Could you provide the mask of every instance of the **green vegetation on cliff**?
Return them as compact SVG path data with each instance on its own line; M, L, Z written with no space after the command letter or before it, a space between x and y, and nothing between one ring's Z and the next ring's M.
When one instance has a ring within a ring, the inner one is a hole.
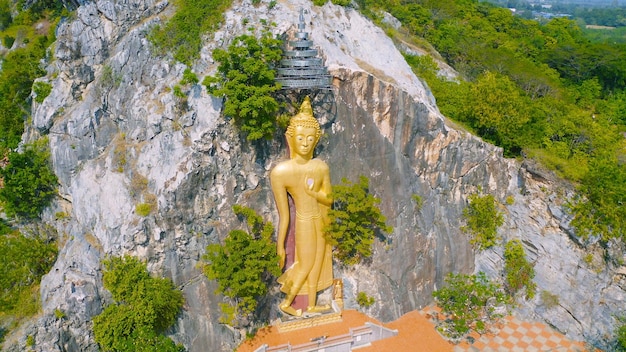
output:
M271 33L265 31L260 39L252 35L243 35L236 37L227 50L215 49L213 53L214 59L219 63L217 76L208 76L204 79L203 83L211 94L225 97L223 112L225 116L233 118L236 124L246 136L247 140L252 141L264 138L272 138L277 128L277 115L279 104L271 95L281 87L275 81L275 68L282 55L281 40L272 37Z
M198 58L203 44L202 37L209 33L213 33L221 24L223 20L223 13L232 5L232 0L175 0L173 3L176 9L175 14L164 24L156 27L149 33L149 38L159 53L163 53L172 52L175 60L179 61L188 65Z
M61 2L53 1L36 1L28 8L19 8L17 12L13 13L12 3L7 1L0 1L0 37L5 45L10 44L14 47L0 58L2 63L0 73L0 157L4 156L8 151L17 147L24 129L24 123L30 115L31 97L31 92L34 80L46 74L40 62L48 55L47 49L55 41L54 28L61 15L65 13ZM47 33L34 30L37 25L43 28L50 28Z
M363 308L367 308L366 309L370 307L375 303L375 299L364 292L360 291L361 292L358 292L356 300L358 305Z
M618 317L619 324L618 325L615 332L616 338L616 350L622 352L626 351L626 317Z
M133 257L113 257L103 261L104 269L103 279L104 287L111 292L114 303L106 307L101 314L93 318L95 339L103 351L143 351L176 352L185 350L163 334L165 330L174 324L183 304L183 296L181 291L177 289L169 279L152 277L147 270L146 264Z
M20 7L16 13L12 2L2 1L0 5L0 35L6 45L9 41L13 48L4 53L1 59L0 84L0 158L5 160L0 169L0 177L3 181L3 185L0 189L0 201L3 209L9 217L17 216L22 218L31 219L37 218L42 209L47 206L56 192L56 178L49 164L49 155L46 144L46 138L23 147L23 151L15 151L24 131L25 123L30 116L32 88L36 90L36 99L39 103L49 94L51 85L41 82L33 87L34 79L46 74L40 61L48 56L48 47L54 40L54 26L64 12L62 3L54 1L38 1L25 8ZM33 28L51 28L47 32ZM18 6L25 6L21 1Z
M497 245L500 238L497 234L497 229L503 224L504 220L502 213L497 210L498 205L494 197L490 194L485 195L475 194L469 195L469 205L462 211L467 224L460 229L472 235L470 243L480 250L486 249Z
M44 138L34 143L26 145L23 152L12 152L8 154L6 166L0 168L0 176L5 183L0 189L0 203L7 215L11 217L15 216L28 219L36 219L41 212L51 201L57 192L57 178L49 164L49 152L47 146L48 138Z
M39 284L41 277L49 271L56 259L57 251L56 244L50 239L43 235L37 234L26 235L11 229L2 222L0 232L0 326L4 325L4 320L18 322L23 318L34 315L39 309Z
M384 237L384 233L391 233L394 229L386 224L386 218L377 207L381 200L369 192L369 178L360 175L359 181L355 184L344 178L341 183L332 186L333 207L328 212L330 224L325 228L326 238L334 247L334 254L337 259L345 264L353 265L372 256L372 247L375 237Z
M520 289L525 288L525 297L530 300L535 296L536 284L532 281L535 276L534 265L526 259L526 255L522 243L518 240L511 240L505 244L504 256L505 264L504 268L505 278L505 287L508 293L513 297Z
M451 273L446 277L446 286L432 293L447 319L439 323L437 329L444 335L453 339L458 339L473 329L480 333L484 333L487 323L498 316L494 314L496 306L505 306L510 300L499 285L488 280L484 273L480 272L476 275L455 274Z
M44 57L46 48L50 43L47 37L37 37L34 43L21 47L10 52L3 58L0 74L0 152L3 153L17 146L24 130L24 123L30 112L30 95L34 79L45 74L38 61Z
M207 246L207 252L203 257L206 263L203 269L208 278L217 281L218 287L216 292L229 298L231 303L221 303L223 316L220 320L225 323L235 325L239 317L246 317L254 312L260 299L267 294L269 286L281 272L275 243L271 240L275 229L271 222L265 222L253 209L236 205L232 207L236 215L246 221L248 232L237 229L230 231L223 244L215 243Z

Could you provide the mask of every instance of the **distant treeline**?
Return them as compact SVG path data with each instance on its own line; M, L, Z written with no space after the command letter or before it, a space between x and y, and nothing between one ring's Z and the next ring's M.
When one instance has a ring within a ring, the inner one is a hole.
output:
M586 25L593 25L617 27L622 27L626 26L626 7L614 8L590 8L576 7L571 13L574 19L581 19Z
M622 6L618 6L618 2L613 0L599 1L574 1L564 2L560 1L550 5L546 3L539 4L537 1L530 2L526 0L489 0L488 2L501 7L509 8L513 8L522 13L525 11L543 11L555 13L571 15L572 19L579 20L589 25L620 27L626 26L626 8L623 1L619 1ZM542 7L542 5L548 5L548 7Z

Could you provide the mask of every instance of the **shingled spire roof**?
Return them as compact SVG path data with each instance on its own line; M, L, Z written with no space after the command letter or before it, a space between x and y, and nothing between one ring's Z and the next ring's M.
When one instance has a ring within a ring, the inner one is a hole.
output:
M283 89L330 89L331 81L331 77L323 63L323 59L318 57L318 50L312 49L313 43L309 38L309 33L305 32L304 10L301 8L299 18L298 31L295 39L288 42L291 50L284 50L284 56L277 70L277 76L276 81L280 83Z

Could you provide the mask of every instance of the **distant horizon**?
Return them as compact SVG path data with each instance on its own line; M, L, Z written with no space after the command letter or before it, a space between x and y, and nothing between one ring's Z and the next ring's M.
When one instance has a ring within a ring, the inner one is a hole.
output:
M520 0L521 3L525 2L533 4L562 5L569 5L592 6L615 7L626 7L626 0L524 0ZM488 2L501 5L502 6L508 7L507 4L511 1L501 0L482 0L480 1Z

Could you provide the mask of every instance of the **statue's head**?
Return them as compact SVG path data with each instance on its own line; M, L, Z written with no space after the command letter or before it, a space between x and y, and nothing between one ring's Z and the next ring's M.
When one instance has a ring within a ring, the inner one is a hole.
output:
M309 97L307 96L301 106L299 113L291 118L285 134L289 145L291 159L297 154L299 154L304 157L311 157L314 149L321 135L321 129L319 124L313 115L313 113Z

